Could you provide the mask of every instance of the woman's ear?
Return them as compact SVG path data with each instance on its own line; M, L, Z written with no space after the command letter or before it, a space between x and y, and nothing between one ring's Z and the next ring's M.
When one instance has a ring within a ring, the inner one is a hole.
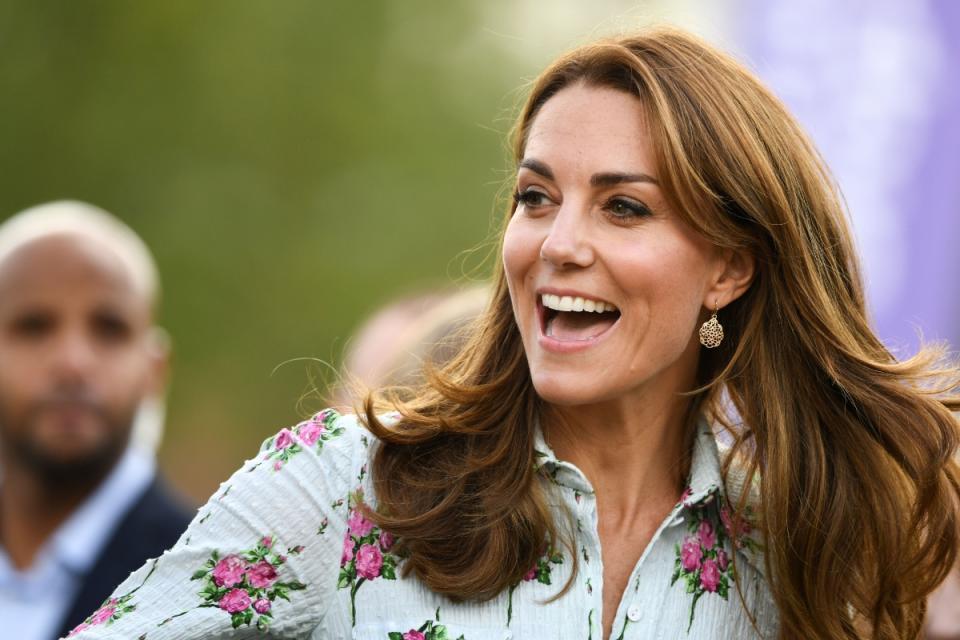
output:
M755 272L755 260L752 254L744 250L730 249L722 249L721 258L716 277L705 298L703 306L711 310L724 307L738 298L750 288Z

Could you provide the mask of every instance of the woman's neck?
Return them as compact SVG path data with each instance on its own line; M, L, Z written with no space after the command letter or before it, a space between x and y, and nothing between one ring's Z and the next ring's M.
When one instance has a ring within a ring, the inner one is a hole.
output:
M570 407L551 406L544 417L544 432L546 439L558 458L576 465L587 477L595 491L614 512L627 519L650 502L661 503L665 500L676 501L687 478L689 442L687 424L690 402L686 397L670 394L657 399L635 397L597 405Z

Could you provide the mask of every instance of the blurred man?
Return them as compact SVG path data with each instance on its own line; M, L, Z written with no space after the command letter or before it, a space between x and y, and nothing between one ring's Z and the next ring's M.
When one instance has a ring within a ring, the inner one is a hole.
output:
M449 362L460 350L467 336L463 330L485 310L490 298L489 286L473 285L465 288L432 288L391 301L376 311L351 338L345 356L341 382L330 392L329 403L346 411L357 411L368 390L391 386L414 386L423 381L423 367L427 362L440 367Z
M162 333L152 322L159 287L153 261L144 243L120 221L92 206L76 202L57 202L30 209L0 225L0 617L3 637L21 640L46 640L59 637L86 618L130 572L174 543L191 516L166 493L156 476L153 454L129 445L137 411L162 395L168 353Z

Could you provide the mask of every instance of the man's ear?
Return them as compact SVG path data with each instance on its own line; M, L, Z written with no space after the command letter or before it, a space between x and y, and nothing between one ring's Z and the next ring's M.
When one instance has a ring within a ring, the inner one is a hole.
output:
M160 398L164 397L169 379L171 351L171 340L167 331L160 327L151 327L147 348L149 352L151 375L148 391L150 395Z
M722 249L721 258L713 284L709 289L703 302L703 306L712 311L717 307L723 308L738 298L749 289L755 275L755 260L753 255L745 250L731 249Z

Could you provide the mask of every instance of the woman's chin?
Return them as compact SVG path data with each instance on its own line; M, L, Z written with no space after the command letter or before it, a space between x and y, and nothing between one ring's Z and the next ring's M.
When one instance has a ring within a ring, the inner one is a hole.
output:
M613 399L618 395L608 388L600 388L591 381L585 381L581 375L568 379L553 377L541 379L534 375L533 384L535 389L540 398L551 405L569 407L594 404Z

